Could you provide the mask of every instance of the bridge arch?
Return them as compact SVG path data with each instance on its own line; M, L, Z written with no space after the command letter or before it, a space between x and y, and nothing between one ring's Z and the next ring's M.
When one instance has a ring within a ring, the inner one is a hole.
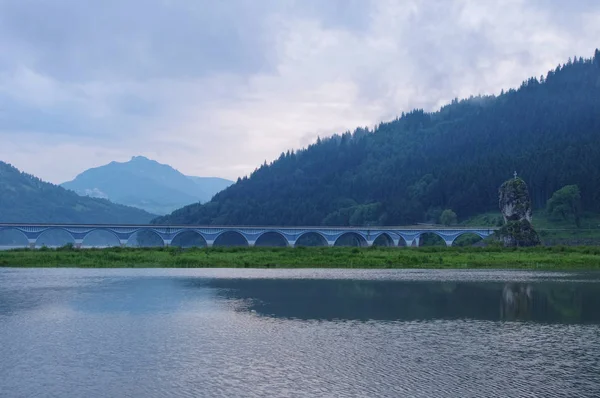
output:
M161 247L165 246L165 241L161 236L159 232L152 228L139 228L130 234L127 240L126 247Z
M89 242L90 237L101 234L110 235L116 239L116 241L114 245L111 246L120 246L120 238L116 232L108 228L94 228L88 232L83 236L82 243L82 247L98 247L96 246L89 246L86 242L86 238Z
M51 227L46 229L37 236L35 243L35 247L58 247L63 246L69 244L75 244L76 240L72 233L68 229L61 227Z
M328 241L326 237L321 232L315 231L305 231L298 236L295 242L294 246L297 247L313 246L326 247L328 246Z
M373 241L373 246L391 247L395 247L394 241L392 237L389 233L383 232L379 234L378 234Z
M365 238L362 234L356 232L350 231L351 232L346 232L339 236L335 241L334 246L353 246L364 247L368 246L367 240Z
M26 233L20 229L15 227L8 227L6 228L0 228L0 247L29 247L29 241Z
M484 240L488 236L476 231L465 231L458 234L452 241L452 245L463 246L470 246L478 243Z
M263 246L264 247L285 247L289 246L289 241L282 233L275 230L268 230L261 233L257 238L254 245L259 247Z
M418 235L415 239L415 246L449 246L446 242L447 238L442 235L433 229L429 231L424 231Z
M248 240L244 234L239 231L235 230L228 230L220 233L214 238L213 246L222 247L232 247L249 246Z
M198 247L204 247L208 246L207 241L204 235L198 231L191 229L185 229L176 233L172 238L171 242L171 246L179 247L183 248Z

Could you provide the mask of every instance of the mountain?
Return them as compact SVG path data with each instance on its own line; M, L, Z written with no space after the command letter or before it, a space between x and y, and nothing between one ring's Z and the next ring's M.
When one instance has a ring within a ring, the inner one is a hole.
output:
M81 195L105 198L117 203L135 207L157 214L165 214L190 203L204 202L208 201L219 191L234 182L222 179L207 177L188 177L168 165L162 164L142 156L137 156L126 162L112 162L103 166L87 170L80 174L72 181L60 185Z
M592 59L575 58L540 77L527 79L518 89L512 89L497 96L480 96L453 102L436 112L412 111L390 122L380 124L372 131L364 128L323 139L305 149L284 153L272 163L262 165L251 174L218 194L209 203L190 205L153 221L157 223L276 225L398 225L437 220L443 209L453 209L460 219L498 208L498 187L516 171L528 184L534 207L543 208L554 191L568 184L578 184L584 210L600 212L600 51L596 50Z
M18 223L93 223L104 224L111 223L142 224L147 223L156 216L142 210L112 203L107 200L83 197L61 187L43 181L31 175L21 172L13 166L0 161L0 222L7 223L13 222Z

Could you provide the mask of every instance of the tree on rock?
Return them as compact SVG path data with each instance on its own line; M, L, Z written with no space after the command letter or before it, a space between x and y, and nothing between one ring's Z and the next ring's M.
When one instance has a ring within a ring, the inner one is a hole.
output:
M577 227L580 227L581 205L581 196L579 188L577 185L567 185L555 192L547 202L547 212L551 217L560 218L566 221L573 219Z
M458 220L456 214L453 210L449 209L446 209L441 213L440 218L440 223L446 226L448 226L456 224Z

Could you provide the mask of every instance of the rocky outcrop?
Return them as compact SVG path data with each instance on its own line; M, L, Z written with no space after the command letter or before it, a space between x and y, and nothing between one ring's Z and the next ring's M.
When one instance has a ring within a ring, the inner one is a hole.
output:
M499 190L499 207L504 219L505 224L509 221L519 221L526 220L531 223L532 219L532 214L531 203L527 186L525 181L518 177L514 177L516 178L509 180L502 184Z
M540 245L541 242L539 236L532 226L530 222L526 220L520 221L510 221L502 227L496 232L497 235L506 247L527 247Z
M526 183L520 178L515 175L515 178L507 181L499 188L499 206L504 218L505 225L497 232L497 235L506 247L525 246L535 246L540 244L540 240L538 235L531 224L532 216L531 202Z

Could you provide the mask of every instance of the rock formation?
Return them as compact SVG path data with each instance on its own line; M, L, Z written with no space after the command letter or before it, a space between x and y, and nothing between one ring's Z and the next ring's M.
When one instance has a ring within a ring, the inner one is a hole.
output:
M497 234L506 247L522 246L534 246L540 244L540 240L538 235L531 225L532 217L531 203L526 183L521 178L517 177L515 172L516 177L503 183L499 190L499 206L503 216L505 224L497 233Z

